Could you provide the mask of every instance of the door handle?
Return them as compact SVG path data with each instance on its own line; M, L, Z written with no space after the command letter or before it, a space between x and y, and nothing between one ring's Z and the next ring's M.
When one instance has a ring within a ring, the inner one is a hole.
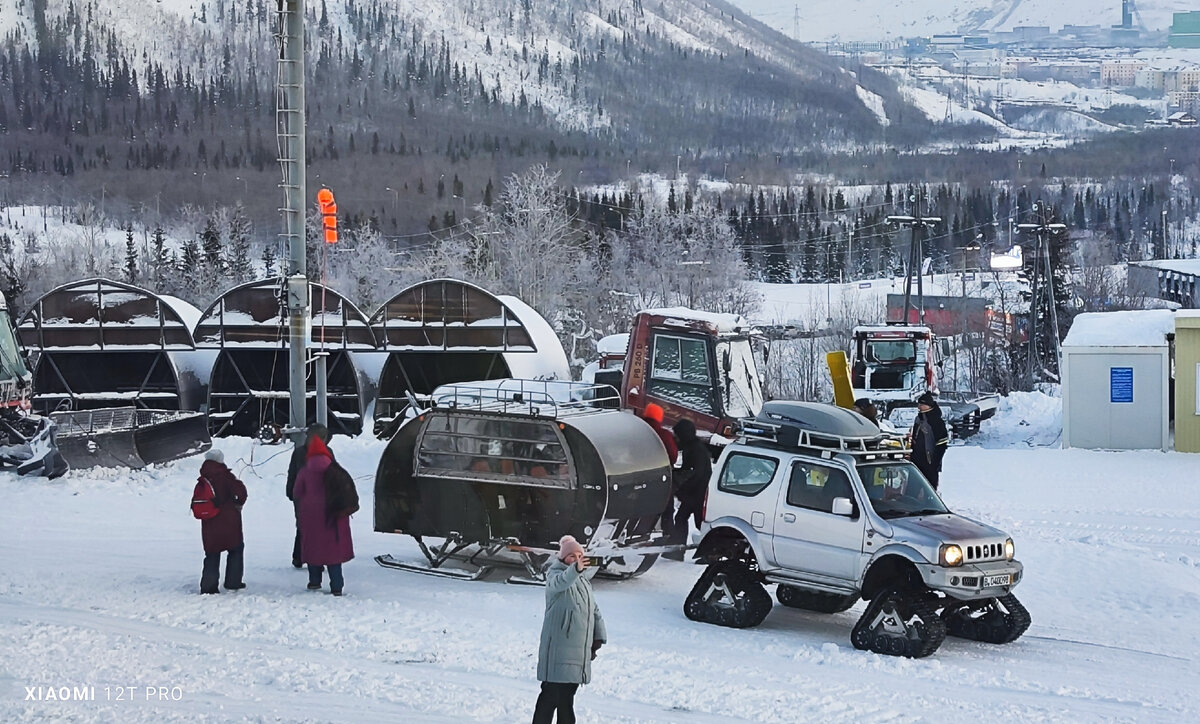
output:
M795 522L796 518L795 514L791 513L785 513L782 515L784 522Z

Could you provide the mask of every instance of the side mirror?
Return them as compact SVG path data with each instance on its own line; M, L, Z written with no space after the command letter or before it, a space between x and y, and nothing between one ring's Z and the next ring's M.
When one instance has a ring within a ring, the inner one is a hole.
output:
M849 498L841 497L832 499L832 514L845 517L851 517L853 514L853 507Z
M722 365L725 372L729 373L732 369L731 355L728 349L725 349L723 353Z

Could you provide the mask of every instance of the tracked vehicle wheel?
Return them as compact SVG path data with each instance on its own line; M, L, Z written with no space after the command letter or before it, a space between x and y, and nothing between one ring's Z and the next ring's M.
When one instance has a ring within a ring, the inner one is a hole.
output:
M818 612L831 614L843 612L851 608L858 599L857 595L842 596L837 594L822 593L809 591L790 585L781 584L777 586L776 597L780 604L785 606Z
M852 631L851 640L853 647L862 650L870 650L880 654L913 658L922 658L935 652L946 636L946 625L938 615L931 596L925 591L902 590L891 588L880 592L870 603Z
M961 602L955 605L946 607L941 616L945 622L949 635L995 644L1007 644L1019 638L1028 628L1031 623L1031 617L1026 609L1012 593L1001 597L971 602Z
M753 627L761 623L772 607L771 598L762 585L744 565L737 562L726 561L709 565L694 586L684 603L684 613L690 620L737 628Z

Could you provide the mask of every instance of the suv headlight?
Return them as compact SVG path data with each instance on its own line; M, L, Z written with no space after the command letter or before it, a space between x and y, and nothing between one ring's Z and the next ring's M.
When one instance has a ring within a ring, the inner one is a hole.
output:
M1010 538L1006 540L1004 547L1004 551L1005 559L1010 561L1014 558L1015 552L1015 548L1013 540Z
M940 546L939 551L939 563L944 566L955 567L962 565L963 561L963 553L960 546L952 544L949 544Z

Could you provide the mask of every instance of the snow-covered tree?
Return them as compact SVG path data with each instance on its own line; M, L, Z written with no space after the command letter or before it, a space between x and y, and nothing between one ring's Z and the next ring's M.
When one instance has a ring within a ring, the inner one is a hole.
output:
M125 229L126 237L126 247L124 273L126 281L134 285L138 280L138 256L134 238L134 233L132 223L128 223Z
M561 330L563 318L571 316L581 307L580 300L586 281L594 276L593 263L582 244L582 236L567 210L563 193L558 184L559 173L550 171L543 165L536 165L523 174L514 174L507 179L499 198L498 208L484 211L482 229L475 236L483 242L473 248L478 256L471 262L479 264L477 277L491 283L495 291L517 296L542 314Z
M725 217L712 209L697 204L691 213L672 213L648 208L631 220L629 232L613 240L612 278L623 281L621 289L635 306L682 306L705 311L747 314L756 309L759 301L747 284L748 271L734 234Z
M228 273L230 280L233 284L240 284L254 278L254 272L250 256L251 238L252 229L251 224L245 213L243 206L239 203L235 208L229 220L229 236L231 251L228 268Z

